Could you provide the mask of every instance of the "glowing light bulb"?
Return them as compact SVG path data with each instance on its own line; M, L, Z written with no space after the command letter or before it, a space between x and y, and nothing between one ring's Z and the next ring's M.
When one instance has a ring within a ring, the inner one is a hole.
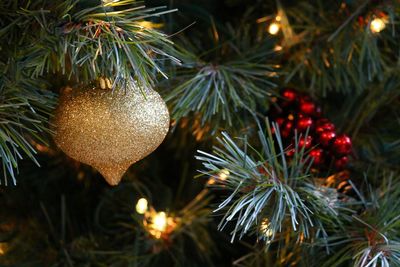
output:
M267 237L272 237L273 235L273 231L270 227L270 221L269 223L268 219L264 219L261 223L261 225L260 229L263 234Z
M0 255L2 255L6 254L7 248L7 244L5 243L0 243Z
M272 22L269 26L268 28L268 32L272 35L276 35L280 30L280 24L276 22Z
M384 20L380 18L375 18L371 21L370 26L370 30L374 33L378 33L382 31L385 27L386 25Z
M210 185L212 185L216 183L216 180L212 177L208 180L207 184Z
M230 173L227 169L222 169L219 174L218 177L221 181L224 181L229 177Z
M159 212L157 213L156 213L153 219L153 229L157 230L158 231L163 232L166 230L167 226L167 216L165 212Z
M136 209L137 213L142 214L144 214L148 209L148 203L147 199L143 198L140 198L137 203L136 205Z

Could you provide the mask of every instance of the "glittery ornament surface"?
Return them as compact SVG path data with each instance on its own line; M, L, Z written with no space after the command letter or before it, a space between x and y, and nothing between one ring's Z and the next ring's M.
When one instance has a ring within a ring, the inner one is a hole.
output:
M165 103L157 92L150 90L142 92L135 88L117 89L84 88L82 89L75 89L62 95L54 117L55 134L54 139L57 145L68 155L77 160L90 165L97 169L104 177L109 184L114 185L118 184L123 175L130 165L145 157L157 148L163 140L168 132L170 120L168 110Z

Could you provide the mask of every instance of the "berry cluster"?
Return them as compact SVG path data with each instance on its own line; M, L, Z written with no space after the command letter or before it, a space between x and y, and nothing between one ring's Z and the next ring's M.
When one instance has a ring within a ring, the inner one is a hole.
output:
M296 130L297 134L303 133L303 137L299 141L299 145L311 150L309 154L313 159L313 167L319 169L324 169L329 167L332 162L334 167L338 170L344 169L349 161L348 157L352 150L351 138L344 134L338 135L335 131L335 125L327 119L322 117L321 108L313 101L309 95L302 94L293 89L287 88L282 90L281 96L274 106L271 110L270 115L271 119L277 123L279 127L281 135L285 145L293 147L294 143L294 135ZM286 155L290 156L293 154L293 150L288 150ZM304 134L309 128L308 136L304 139Z

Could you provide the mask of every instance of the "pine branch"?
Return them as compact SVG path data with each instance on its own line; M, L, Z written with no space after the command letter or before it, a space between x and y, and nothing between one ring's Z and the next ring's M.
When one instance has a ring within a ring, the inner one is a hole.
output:
M184 52L186 61L182 68L178 70L173 84L178 84L168 95L166 99L173 105L172 116L176 121L193 113L200 115L202 125L209 124L214 131L220 127L232 126L243 120L244 114L256 115L256 106L260 103L265 104L270 96L274 94L275 83L274 79L278 76L276 64L272 64L273 52L269 45L268 40L258 43L250 43L248 29L230 29L218 32L214 26L212 36L205 46L200 49L186 40L182 41L183 45L194 50ZM208 50L209 43L217 43ZM194 56L196 52L202 53L199 57Z
M288 14L290 25L282 25L282 27L292 27L298 33L292 38L296 39L296 44L287 50L288 63L284 69L288 74L285 82L305 81L304 85L315 91L325 94L329 91L334 91L348 94L353 93L362 93L372 81L381 81L384 77L384 73L396 69L398 49L397 37L399 33L397 25L399 19L397 11L399 7L397 3L390 5L363 5L363 8L356 4L340 5L319 1L317 5L309 3L301 3L292 8L288 8L284 11ZM389 19L385 30L379 33L373 33L370 29L370 23L376 10L386 13ZM360 18L368 22L361 25L356 16L349 16L353 14L359 14ZM341 25L336 23L342 19ZM290 39L284 41L290 44Z
M262 82L266 86L275 86L264 77L269 73L273 73L273 69L267 65L244 62L229 62L223 65L216 65L206 64L186 75L187 80L173 90L167 99L172 101L174 106L173 113L173 118L178 120L183 117L188 116L191 112L202 113L202 124L213 120L222 121L226 121L228 125L233 125L233 120L237 119L236 113L240 110L251 111L255 112L255 108L257 100L268 96L268 91L260 85Z
M277 125L273 124L275 135L272 134L267 122L267 133L259 131L259 141L262 147L258 150L252 147L245 139L241 140L244 148L240 148L227 134L223 132L223 138L218 140L223 148L215 148L212 154L200 151L196 158L203 162L204 169L202 173L211 177L218 177L218 173L224 171L230 174L221 184L223 188L230 191L231 195L224 200L215 211L224 211L224 215L219 227L221 231L228 223L235 221L235 228L231 233L233 241L238 234L240 239L245 234L249 232L261 233L259 238L264 240L268 245L287 226L293 230L298 240L301 236L309 239L314 232L326 239L324 227L325 222L337 221L337 206L335 202L336 198L328 197L327 192L313 185L309 172L311 162L303 148L298 146L299 136L295 141L295 156L289 161L286 157Z
M372 164L376 167L390 169L393 171L398 171L400 152L400 133L399 128L400 118L398 113L400 80L397 71L386 73L387 77L379 84L373 84L359 96L345 99L342 104L339 111L336 107L337 115L331 119L338 121L338 125L341 130L350 134L355 143L354 145L357 149L356 158L361 170L367 168Z
M168 77L162 69L165 60L180 61L167 53L174 51L172 43L166 35L154 29L142 26L139 22L146 18L159 16L175 10L165 11L159 11L163 8L146 8L133 0L114 2L82 8L78 5L79 1L65 1L57 6L42 0L34 4L18 5L19 9L4 10L9 13L9 17L16 17L12 24L21 24L24 33L22 45L17 48L22 50L16 56L16 60L23 60L24 64L33 78L49 73L61 72L69 78L87 82L91 81L101 76L112 77L116 83L129 81L132 77L143 87L153 87L157 73L166 78ZM17 29L10 27L8 31L4 31L3 37L13 34Z
M364 204L366 208L359 214L353 216L353 220L347 223L345 226L346 231L337 231L328 238L329 246L333 247L334 253L325 262L323 266L340 266L344 263L350 264L355 267L362 266L382 266L386 267L393 266L398 266L400 263L400 232L399 215L400 206L398 200L400 196L400 188L398 183L398 179L391 174L383 174L374 179L380 179L381 183L381 187L376 190L371 187L368 188L368 196L363 198L367 200Z
M43 86L42 81L25 78L22 83L18 84L13 80L9 80L8 77L3 76L0 80L0 90L1 94L0 107L0 154L2 161L4 174L3 179L4 184L7 185L11 176L12 184L16 184L15 176L18 171L18 161L22 159L26 156L39 165L35 158L36 150L31 143L32 141L46 144L44 133L49 132L48 126L48 119L51 111L55 104L55 97L51 92L41 89Z

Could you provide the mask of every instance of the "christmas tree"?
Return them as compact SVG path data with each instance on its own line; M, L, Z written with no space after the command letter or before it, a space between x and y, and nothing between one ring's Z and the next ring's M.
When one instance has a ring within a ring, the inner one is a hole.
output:
M357 267L400 266L400 118L397 110L400 106L400 1L358 0L331 1L191 0L2 0L0 4L0 70L0 127L0 155L2 161L0 227L0 266L50 266L277 266L352 266Z

